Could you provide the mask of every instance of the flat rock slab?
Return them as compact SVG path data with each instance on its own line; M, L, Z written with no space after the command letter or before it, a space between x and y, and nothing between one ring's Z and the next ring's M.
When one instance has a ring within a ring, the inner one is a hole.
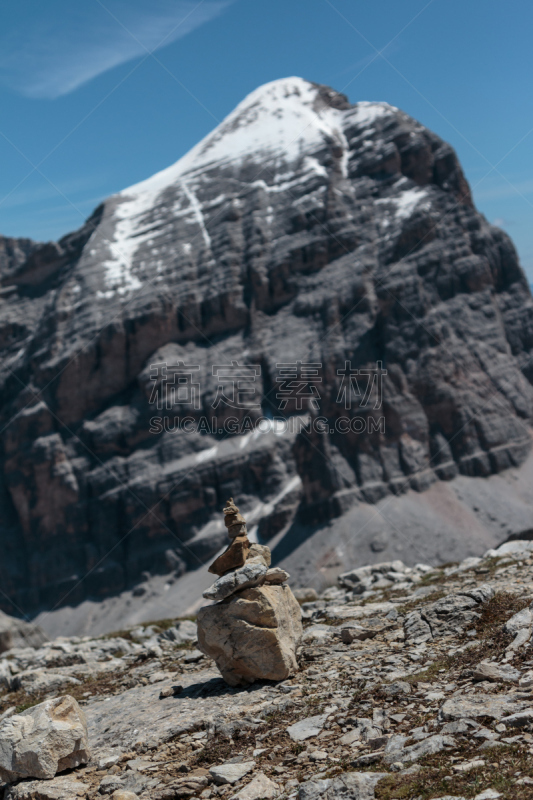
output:
M290 726L286 729L291 739L295 741L301 741L318 735L322 729L329 714L323 714L310 717L302 720Z
M510 665L482 662L473 669L473 678L478 681L483 681L517 683L520 677L520 672Z
M361 740L361 730L357 728L342 735L338 743L343 746L350 746L357 743Z
M501 722L507 726L516 727L522 727L529 725L533 722L533 707L528 707L519 712L513 714L507 717L501 718Z
M428 755L432 755L442 751L446 747L453 747L456 743L452 736L438 734L427 738L415 744L397 749L388 749L385 754L384 761L389 764L400 761L407 763L416 762L421 758ZM399 736L398 739L402 739L405 737Z
M395 681L389 685L384 687L384 690L387 695L391 697L404 694L407 695L411 693L412 689L411 685L406 681L397 680L399 681Z
M387 602L382 602L380 603L370 603L363 606L351 606L347 605L337 606L328 606L324 611L328 618L340 620L351 619L359 619L383 613L385 614L397 607L393 603Z
M494 589L488 584L483 584L470 590L449 594L422 609L418 609L407 614L404 624L406 642L419 643L432 640L441 636L458 634L478 618L481 606L494 596Z
M376 783L388 773L363 773L351 772L342 774L332 779L308 781L300 785L298 793L298 800L374 800Z
M168 680L152 685L136 687L102 701L96 701L85 707L90 740L94 745L95 755L108 753L110 748L128 751L138 741L154 744L163 742L178 734L198 729L209 719L218 716L238 716L242 712L255 714L263 699L261 686L244 690L233 689L224 682L215 668L208 668L189 676L185 674L179 678L184 688L178 696L172 696L159 700L160 693L166 688L171 689L174 681Z
M155 788L160 783L159 778L145 776L135 770L127 770L125 773L117 775L109 774L102 779L99 786L99 790L100 794L110 794L116 791L128 791L136 794Z
M212 767L209 771L215 783L219 785L229 784L233 784L242 779L247 774L252 771L255 766L255 761L242 761L240 762L230 762Z
M447 796L442 796L438 798L435 798L435 800L465 800L467 799L463 796L457 796L445 795Z
M82 798L86 798L90 787L86 784L73 778L70 776L61 776L48 781L26 781L10 787L5 791L4 800L73 800L78 797Z
M263 773L261 772L255 776L251 782L244 787L236 794L231 797L230 800L273 800L279 796L280 792L278 786Z
M253 563L247 562L245 565L217 579L212 586L203 593L204 598L215 601L220 601L233 594L238 590L256 585L263 580L268 568L263 563Z
M486 694L478 694L470 696L460 696L447 700L442 706L439 712L440 721L452 721L466 718L470 719L483 716L487 716L500 721L503 717L518 713L528 706L527 702L517 700L514 695L501 695L497 696Z
M28 694L38 694L44 692L60 691L68 688L68 686L80 685L81 681L74 677L50 670L36 669L30 669L17 674L12 681L12 688L15 690L22 690Z

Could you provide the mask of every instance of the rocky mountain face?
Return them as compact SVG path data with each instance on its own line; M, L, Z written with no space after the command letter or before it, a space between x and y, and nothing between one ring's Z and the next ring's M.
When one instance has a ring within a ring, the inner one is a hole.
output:
M42 246L25 240L0 240L1 445L0 524L2 607L9 612L75 603L128 588L151 573L181 574L202 564L220 548L225 536L218 514L227 497L235 496L261 541L302 526L339 520L354 507L464 476L484 477L521 464L529 453L533 390L533 304L511 240L477 213L453 148L416 121L387 103L351 103L329 88L294 78L269 83L249 95L215 130L172 167L108 199L78 232ZM325 418L325 432L287 430L271 417L297 417ZM292 372L304 389L290 394ZM249 422L266 416L259 431L250 431ZM173 424L177 417L191 420L187 431ZM232 396L228 381L242 380ZM244 378L234 377L247 364Z

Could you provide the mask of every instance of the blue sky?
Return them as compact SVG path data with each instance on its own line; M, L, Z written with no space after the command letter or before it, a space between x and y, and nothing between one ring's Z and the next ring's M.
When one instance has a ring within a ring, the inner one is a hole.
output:
M57 238L79 226L101 199L173 163L223 118L250 91L269 80L294 75L330 85L348 94L351 101L383 100L399 106L455 146L471 185L478 208L513 237L529 277L533 281L533 117L530 56L533 7L527 0L468 2L456 0L190 0L19 0L0 9L0 232L4 235L27 236L40 240Z

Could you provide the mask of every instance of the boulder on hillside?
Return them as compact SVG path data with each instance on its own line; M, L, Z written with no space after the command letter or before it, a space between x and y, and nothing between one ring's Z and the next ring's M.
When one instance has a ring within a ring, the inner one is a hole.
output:
M295 651L302 635L301 608L287 585L265 585L259 587L246 589L217 604L200 609L198 616L199 649L214 659L225 681L232 686L251 684L256 679L280 681L285 680L297 670Z
M0 780L10 783L26 778L51 779L59 772L87 763L90 757L86 719L84 713L74 698L67 694L44 702L6 719L0 725Z

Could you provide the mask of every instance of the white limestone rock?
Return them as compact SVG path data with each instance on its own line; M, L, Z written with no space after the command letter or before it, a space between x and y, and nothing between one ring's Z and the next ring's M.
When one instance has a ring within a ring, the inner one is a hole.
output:
M252 771L255 766L255 761L247 761L229 762L212 767L209 771L216 785L233 784L242 779L247 774Z
M286 730L290 737L294 741L302 741L317 736L321 731L326 721L328 715L325 714L309 717L291 725Z
M271 781L262 771L255 776L251 782L244 787L236 794L231 797L230 800L273 800L278 797L280 793L277 784Z
M0 779L10 783L26 778L51 779L60 771L87 763L90 756L86 721L84 713L73 697L67 695L45 701L5 720L0 724Z

